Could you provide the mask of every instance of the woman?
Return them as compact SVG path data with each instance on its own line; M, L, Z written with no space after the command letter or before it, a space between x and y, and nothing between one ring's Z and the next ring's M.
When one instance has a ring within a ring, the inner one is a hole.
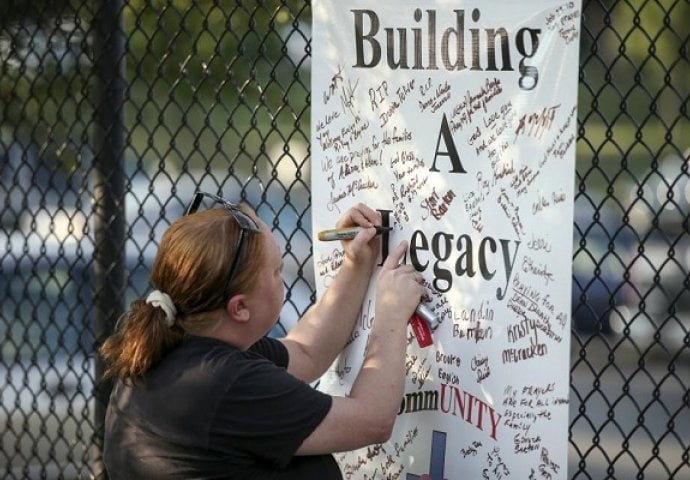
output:
M331 454L386 441L390 436L403 390L406 326L423 293L419 275L408 265L399 265L407 248L403 242L387 257L376 279L375 317L364 362L348 397L332 397L309 386L326 371L351 336L381 245L373 227L381 222L379 213L360 203L347 211L336 226L365 226L355 239L344 242L344 259L336 277L321 299L309 309L283 340L265 337L277 320L284 300L281 251L269 228L248 208L205 193L198 193L185 216L173 223L164 234L149 278L155 290L144 300L136 300L99 351L109 365L106 376L116 379L106 417L104 460L110 479L210 479L214 478L299 479L336 479L343 478ZM211 200L218 208L197 211L202 200Z

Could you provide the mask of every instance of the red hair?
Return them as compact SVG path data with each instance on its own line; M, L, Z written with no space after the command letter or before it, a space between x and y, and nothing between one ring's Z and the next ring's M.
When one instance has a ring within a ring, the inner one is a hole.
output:
M258 274L264 264L262 233L245 235L246 246L236 275L230 285L226 285L230 268L236 252L240 229L233 217L223 208L214 208L182 217L172 224L163 235L150 275L150 281L153 287L169 295L178 311L173 327L166 326L165 312L141 299L132 302L130 309L118 322L115 333L105 340L99 351L109 366L103 377L115 377L122 380L139 378L163 358L166 353L180 343L186 331L202 329L217 321L219 317L213 313L223 309L228 299L235 293L252 290L257 286ZM248 207L242 206L243 212L257 217Z

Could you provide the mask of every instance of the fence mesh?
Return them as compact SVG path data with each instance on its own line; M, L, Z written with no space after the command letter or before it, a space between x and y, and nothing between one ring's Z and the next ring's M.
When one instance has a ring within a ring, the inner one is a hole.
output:
M284 250L287 299L275 336L284 334L314 298L311 246L309 157L310 2L301 0L144 2L92 0L32 1L11 0L0 3L0 194L5 206L0 212L0 355L0 477L10 479L103 477L100 459L104 387L97 382L99 366L93 349L128 303L148 290L147 276L160 234L181 212L197 188L250 202L273 229ZM688 114L690 10L687 0L584 0L581 37L573 298L569 479L629 478L650 479L689 478L690 416L690 171L690 118Z

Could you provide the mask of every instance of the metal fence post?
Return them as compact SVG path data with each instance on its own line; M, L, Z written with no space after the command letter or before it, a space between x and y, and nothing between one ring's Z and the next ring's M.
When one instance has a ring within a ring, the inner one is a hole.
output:
M112 330L117 318L124 310L125 271L124 154L124 93L125 87L124 68L125 41L123 31L122 12L123 0L101 0L95 13L95 42L96 110L93 135L94 151L93 205L94 219L94 296L95 320L94 331L97 347ZM96 385L93 453L93 478L108 478L102 460L105 411L112 384L108 382L99 382L105 367L96 353L95 367Z

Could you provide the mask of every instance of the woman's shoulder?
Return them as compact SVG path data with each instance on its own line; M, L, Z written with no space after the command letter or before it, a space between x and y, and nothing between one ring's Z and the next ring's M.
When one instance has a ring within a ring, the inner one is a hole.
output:
M238 373L244 368L264 366L271 368L287 366L287 351L280 341L270 338L262 339L248 349L243 351L219 339L208 337L188 335L178 347L169 356L169 362L188 366L195 365L199 368L210 371L221 370L230 367Z

